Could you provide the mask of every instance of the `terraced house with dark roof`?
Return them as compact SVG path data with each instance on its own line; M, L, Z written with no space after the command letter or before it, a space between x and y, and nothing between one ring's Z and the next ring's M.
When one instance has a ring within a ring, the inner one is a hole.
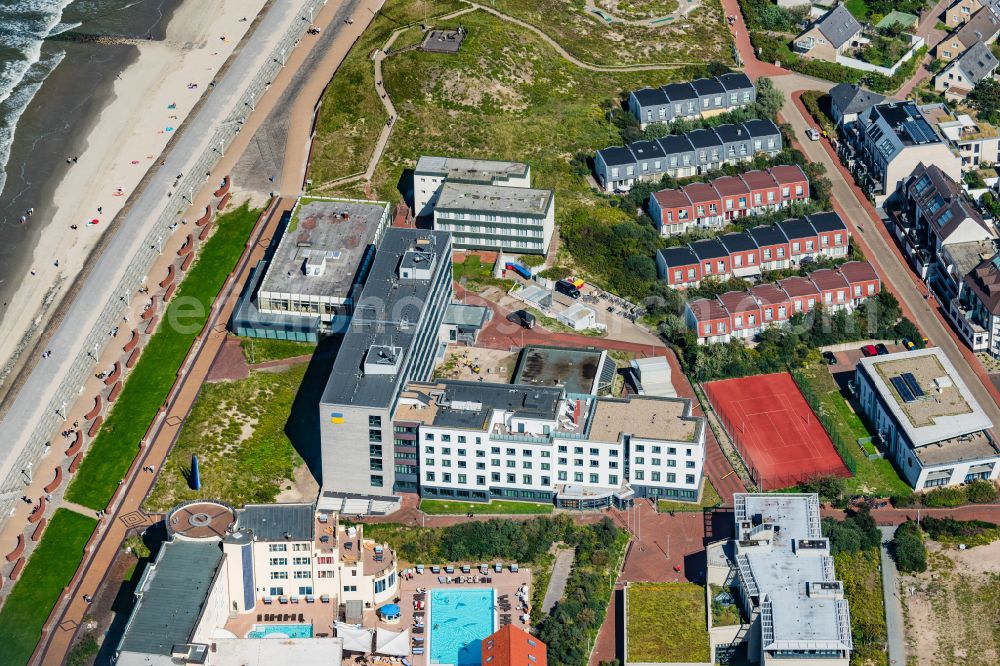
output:
M756 88L747 76L740 72L731 72L718 77L698 79L690 82L668 84L657 88L642 88L629 94L629 110L639 122L642 129L653 123L670 123L676 120L708 117L751 104L756 100Z
M744 123L718 126L714 128L694 130L685 134L671 135L652 141L639 141L624 147L609 147L596 152L594 160L595 175L600 186L609 191L623 192L639 181L657 180L666 174L676 178L683 178L719 169L726 165L734 165L752 160L758 154L773 156L782 150L781 132L771 120L754 119Z

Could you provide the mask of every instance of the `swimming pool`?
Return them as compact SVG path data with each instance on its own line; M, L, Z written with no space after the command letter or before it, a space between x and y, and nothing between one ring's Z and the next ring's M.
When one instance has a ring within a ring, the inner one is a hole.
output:
M267 638L313 638L313 628L311 624L271 624L265 625L259 624L255 624L253 630L247 633L246 637L258 639Z
M433 589L430 596L430 663L437 665L464 666L481 666L481 641L495 631L494 591L490 588L457 589Z

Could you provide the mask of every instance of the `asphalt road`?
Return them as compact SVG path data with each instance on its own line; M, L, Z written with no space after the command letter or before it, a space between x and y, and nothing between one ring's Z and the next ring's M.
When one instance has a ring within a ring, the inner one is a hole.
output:
M890 665L901 665L906 664L906 654L903 612L899 592L898 570L894 561L889 554L887 547L892 540L896 528L891 526L887 527L883 526L879 528L882 534L881 555L882 584L885 607L889 661Z

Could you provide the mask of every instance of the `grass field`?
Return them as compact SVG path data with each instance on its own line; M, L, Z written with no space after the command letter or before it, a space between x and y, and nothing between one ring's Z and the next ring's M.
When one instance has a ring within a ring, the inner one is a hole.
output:
M94 509L104 509L138 451L138 445L158 410L165 400L188 351L206 321L213 302L242 253L250 233L261 211L250 209L245 205L219 217L213 234L198 253L198 259L187 274L170 303L160 326L149 342L135 367L128 376L123 390L85 457L66 494L66 499Z
M181 502L199 498L219 499L238 507L251 502L261 503L272 502L280 491L282 481L292 478L293 470L302 462L286 432L294 420L293 407L308 365L303 363L278 372L254 371L244 380L204 384L195 405L166 461L146 504L151 511L163 511ZM198 454L202 487L200 491L191 490L188 483L192 454Z
M465 515L471 512L478 515L527 514L548 514L553 512L553 505L528 502L494 500L488 503L447 501L443 500L425 499L420 502L420 510L429 515Z
M666 512L670 511L679 512L690 512L701 511L705 509L719 506L723 503L721 498L707 476L705 476L701 503L696 503L662 500L657 501L659 512Z
M706 621L705 591L702 586L691 583L636 583L629 586L627 593L627 614L628 650L627 661L632 662L708 662L710 657L709 638Z
M815 364L805 368L802 374L809 382L826 413L830 415L836 429L845 441L856 442L858 438L872 436L858 416L852 410L826 366ZM845 492L850 495L857 494L866 494L884 496L909 495L913 490L901 479L890 461L882 458L870 461L855 444L851 451L857 465L856 474L846 480Z
M242 351L248 363L255 364L276 360L280 360L313 354L317 348L315 344L302 342L252 338L243 338L240 342Z
M3 638L3 646L0 650L0 664L13 666L27 663L41 635L41 629L65 587L72 578L83 557L83 550L96 525L96 520L65 509L56 509L38 546L33 553L0 612L0 634Z

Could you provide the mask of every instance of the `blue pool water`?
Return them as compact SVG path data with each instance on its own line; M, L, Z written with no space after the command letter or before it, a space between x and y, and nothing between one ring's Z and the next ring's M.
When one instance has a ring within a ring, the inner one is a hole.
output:
M430 606L430 663L455 666L481 666L481 641L494 632L494 591L488 588L457 589L436 589L431 591Z
M275 625L254 625L254 630L249 632L246 637L259 639L264 638L313 638L313 628L311 624L277 624Z

